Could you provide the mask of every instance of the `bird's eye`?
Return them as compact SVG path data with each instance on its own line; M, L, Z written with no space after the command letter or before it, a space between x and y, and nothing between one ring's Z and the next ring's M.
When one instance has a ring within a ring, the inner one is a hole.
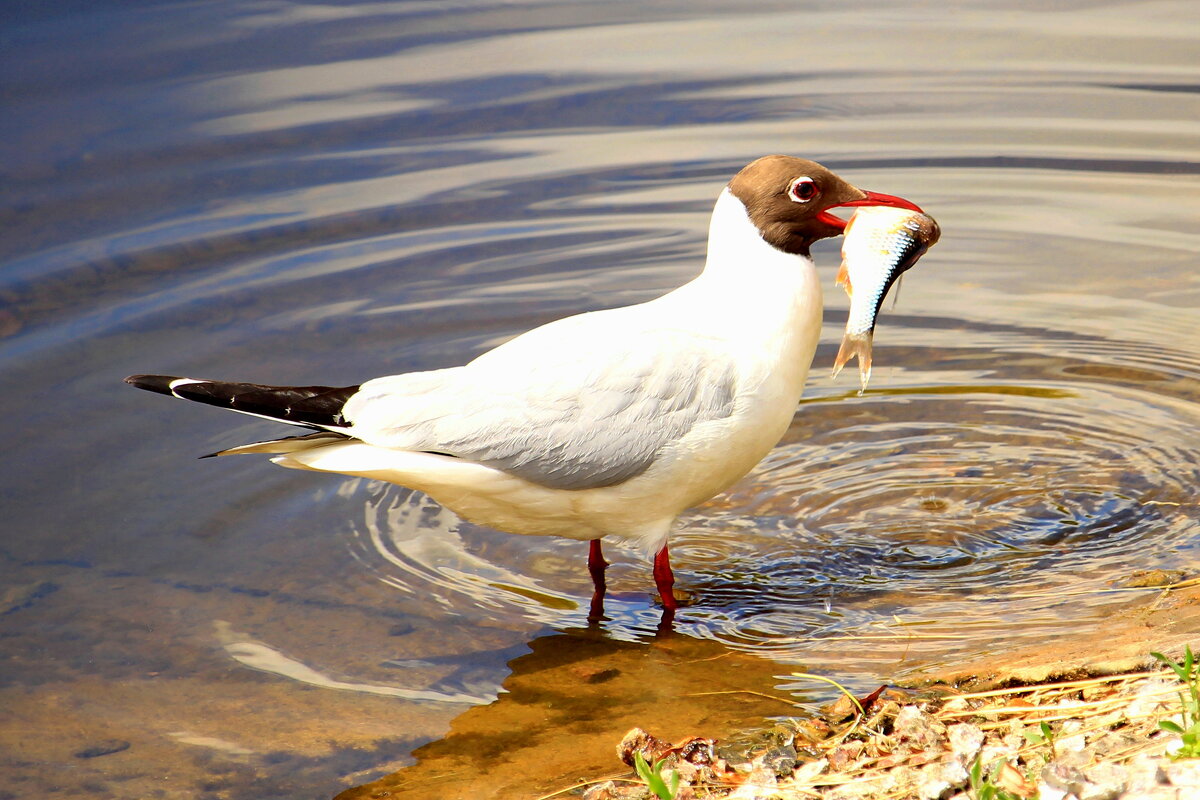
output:
M812 200L818 196L820 192L814 181L810 177L804 176L793 180L789 186L788 191L788 196L792 201L800 203L806 203Z

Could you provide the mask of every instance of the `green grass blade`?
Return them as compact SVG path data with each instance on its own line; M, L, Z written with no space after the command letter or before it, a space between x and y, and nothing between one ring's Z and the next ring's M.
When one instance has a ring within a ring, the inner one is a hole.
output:
M662 800L673 800L678 789L680 779L679 772L671 770L670 786L664 781L660 774L666 760L662 759L652 765L647 763L641 752L634 752L634 767L637 774L654 794Z

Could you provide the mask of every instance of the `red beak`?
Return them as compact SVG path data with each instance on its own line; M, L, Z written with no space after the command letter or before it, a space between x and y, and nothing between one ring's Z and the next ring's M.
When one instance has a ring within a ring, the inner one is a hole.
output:
M920 207L908 200L895 196L870 191L866 191L864 198L843 203L825 210L818 213L817 217L820 221L844 230L847 222L829 212L833 208L869 206L888 206L902 208L922 213L924 212Z

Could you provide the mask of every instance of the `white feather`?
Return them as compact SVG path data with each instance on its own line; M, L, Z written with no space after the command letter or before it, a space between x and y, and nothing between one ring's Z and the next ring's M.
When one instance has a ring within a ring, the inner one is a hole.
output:
M812 260L775 250L762 239L739 200L726 188L718 200L711 220L708 257L703 273L685 286L645 304L570 317L527 332L461 368L376 379L365 384L343 409L356 441L323 442L272 459L283 466L376 478L424 491L467 519L512 532L586 539L609 535L637 541L650 552L662 547L675 516L735 483L766 455L786 431L797 405L821 329L822 297ZM556 488L551 461L561 450L547 449L520 470L505 465L525 455L520 442L540 444L539 433L564 426L564 420L583 420L565 447L579 466L562 480L579 482L584 488ZM439 449L439 445L499 454L496 464L422 451ZM612 445L630 438L655 442L650 458L637 448ZM678 411L674 424L649 412L665 405ZM601 413L576 413L579 402L594 403ZM599 486L610 473L621 479Z

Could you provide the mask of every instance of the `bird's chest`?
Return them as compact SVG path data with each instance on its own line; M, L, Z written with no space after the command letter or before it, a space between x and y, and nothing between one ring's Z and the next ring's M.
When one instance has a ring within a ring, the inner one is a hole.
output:
M810 268L795 276L794 283L776 295L746 308L736 329L730 332L731 356L738 372L739 398L752 416L791 416L801 395L821 332L823 303L819 284L814 270Z
M729 417L696 428L689 439L690 459L689 480L695 481L691 494L700 501L729 486L753 468L779 441L787 431L800 399L819 336L820 321L818 312L815 320L793 318L773 329L764 329L760 319L758 330L744 340L731 343L730 357L737 370L736 388Z

